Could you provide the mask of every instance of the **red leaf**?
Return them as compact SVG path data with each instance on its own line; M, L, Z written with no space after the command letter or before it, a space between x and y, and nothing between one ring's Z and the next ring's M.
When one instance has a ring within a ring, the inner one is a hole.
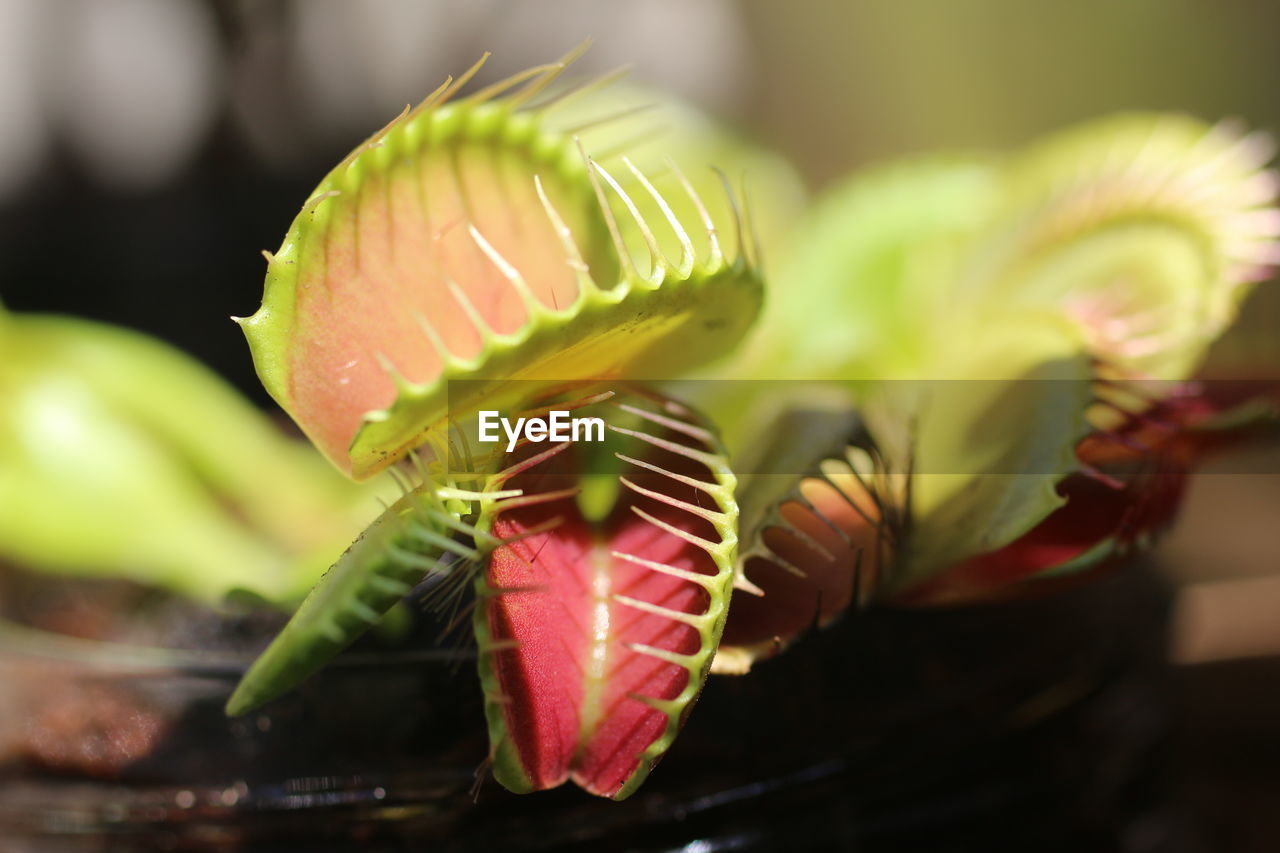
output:
M503 488L519 488L525 494L497 513L492 533L512 542L493 551L481 591L484 601L477 618L497 778L507 787L520 792L554 787L570 779L595 795L623 798L638 786L675 736L704 681L722 627L732 572L731 559L715 559L706 545L719 546L723 538L717 526L680 503L718 513L721 509L705 490L676 478L686 476L720 489L708 468L670 451L651 448L642 460L660 466L666 474L638 468L624 476L620 499L602 523L586 520L570 492L579 458L571 449L512 478ZM536 495L550 499L528 503Z

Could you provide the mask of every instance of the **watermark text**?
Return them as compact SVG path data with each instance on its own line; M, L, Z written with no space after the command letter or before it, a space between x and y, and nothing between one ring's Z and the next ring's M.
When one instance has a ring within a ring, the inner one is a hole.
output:
M492 443L501 441L504 434L507 440L506 452L512 452L522 437L531 442L557 441L575 441L599 442L604 440L605 421L598 417L572 417L568 410L551 410L543 417L517 418L513 420L502 416L497 410L481 410L479 414L478 438L480 442Z

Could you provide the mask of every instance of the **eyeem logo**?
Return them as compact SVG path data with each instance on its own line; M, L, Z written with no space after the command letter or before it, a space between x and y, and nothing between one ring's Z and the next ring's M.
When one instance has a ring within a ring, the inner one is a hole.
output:
M480 442L491 443L500 441L499 426L507 438L506 452L511 453L522 436L531 442L556 441L578 441L599 442L604 440L605 421L598 417L571 417L568 410L550 410L544 418L517 418L513 424L511 420L501 416L498 411L484 410L479 412L478 438Z

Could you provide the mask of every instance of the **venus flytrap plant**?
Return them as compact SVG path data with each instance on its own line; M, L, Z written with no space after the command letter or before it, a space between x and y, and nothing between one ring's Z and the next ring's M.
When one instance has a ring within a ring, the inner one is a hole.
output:
M475 618L496 779L517 793L548 788L570 779L594 794L620 799L632 793L671 744L706 679L725 622L735 570L737 515L733 475L715 435L689 409L663 398L623 392L608 401L617 409L608 420L615 439L609 448L628 473L617 477L624 490L602 518L594 521L577 501L582 468L573 458L584 446L565 442L543 451L530 443L501 479L520 494L494 502L479 522L501 541L485 571L477 573Z
M243 323L263 384L337 466L358 479L397 467L409 476L403 495L337 563L239 685L227 711L240 714L296 684L355 639L425 576L456 591L475 578L475 622L496 778L514 791L537 790L572 779L592 793L619 798L631 793L670 744L702 687L723 626L736 559L734 481L714 434L683 406L629 389L626 380L666 378L728 350L755 317L762 293L745 224L715 219L690 180L668 166L696 219L683 222L646 174L627 159L604 166L582 140L553 128L548 118L573 93L545 94L574 55L453 101L466 76L445 86L359 147L323 181L269 261L263 307ZM607 474L586 476L585 451L471 455L456 438L473 426L478 410L523 408L552 394L600 382L621 400L612 413L616 455ZM551 473L568 482L548 490ZM579 481L604 477L611 488Z
M749 382L707 393L708 421L636 380L664 380L731 350L756 316L761 296L756 239L731 197L718 214L673 163L643 158L616 122L639 113L627 105L601 124L572 115L573 89L551 91L572 56L460 98L464 74L358 147L318 187L269 261L263 307L243 324L265 386L333 462L356 479L388 469L403 477L403 493L332 568L239 686L227 709L240 714L310 676L426 578L440 606L471 607L495 778L512 791L542 790L570 780L598 796L628 797L671 744L710 671L740 672L857 605L965 600L992 594L1026 578L1086 569L1139 544L1168 518L1177 490L1144 469L1155 459L1191 463L1215 421L1203 409L1137 380L1183 380L1275 252L1274 188L1256 139L1174 117L1134 116L1072 130L1013 158L941 157L880 171L833 192L795 232L775 306L736 370L738 378L823 380L784 385L772 419L756 418ZM526 442L480 455L465 439L482 409L537 416L555 408L608 412L605 444ZM1147 427L1169 420L1176 428L1162 438ZM728 450L711 421L728 429Z
M746 248L727 256L718 227L695 196L690 202L704 214L694 223L646 220L611 171L585 153L573 137L547 129L547 117L569 94L536 103L573 56L456 101L450 100L476 69L445 85L357 149L322 182L269 262L263 306L243 323L260 375L271 394L340 468L360 478L372 475L424 442L424 435L445 425L450 408L473 411L510 379L564 381L644 372L657 379L727 351L755 316L760 300L760 280L751 272ZM652 234L661 228L677 236L685 252L668 259ZM472 400L448 400L449 382L464 378ZM626 241L639 233L647 254L634 258ZM689 232L704 234L705 252L695 257Z
M1099 121L1052 137L1003 163L977 157L904 164L859 179L822 200L781 282L796 299L770 319L753 364L783 365L780 373L848 381L864 417L846 438L814 446L808 475L795 478L772 512L743 534L749 546L745 578L763 589L764 598L735 604L719 668L743 672L753 659L776 651L813 623L815 601L823 601L819 622L831 621L845 603L866 600L926 603L1005 595L1018 580L1089 569L1142 544L1172 516L1183 472L1206 447L1230 436L1209 426L1213 407L1179 389L1247 292L1276 259L1280 226L1274 173L1262 170L1271 150L1263 138L1177 116L1138 115ZM827 295L830 282L846 283L829 295L849 317L850 338L828 344L838 359L813 372L813 344L798 325ZM795 601L785 616L767 602Z
M1111 367L1140 378L1180 380L1191 374L1210 344L1233 319L1248 286L1266 276L1277 257L1275 242L1280 223L1275 207L1275 173L1263 170L1273 151L1271 141L1260 133L1246 134L1229 124L1208 126L1187 117L1172 115L1129 115L1095 122L1052 137L1011 162L988 240L978 249L970 281L982 280L986 298L1016 308L1039 305L1057 307L1085 333L1088 350Z
M338 471L284 438L215 379L166 347L124 331L64 319L0 315L0 556L37 569L131 578L215 605L234 589L290 605L332 564L235 689L226 711L240 715L299 685L409 598L472 630L490 743L487 764L503 787L525 793L572 782L592 794L621 800L635 792L674 741L712 671L738 674L859 607L951 604L1031 592L1115 562L1148 543L1175 511L1185 472L1210 448L1233 441L1261 413L1229 407L1185 380L1277 255L1276 183L1262 138L1172 115L1126 115L1069 129L1011 156L935 156L875 170L829 192L783 241L779 231L802 197L789 167L650 92L607 95L608 78L568 87L560 79L578 53L464 95L478 65L372 135L321 181L268 261L262 308L241 323L264 385ZM605 440L478 443L471 438L483 410L532 422L558 411L604 418ZM761 244L790 246L758 334L736 353L762 306ZM737 383L707 383L687 407L663 382L710 364ZM746 169L763 210L753 221L741 193L723 191ZM380 481L399 487L360 536Z

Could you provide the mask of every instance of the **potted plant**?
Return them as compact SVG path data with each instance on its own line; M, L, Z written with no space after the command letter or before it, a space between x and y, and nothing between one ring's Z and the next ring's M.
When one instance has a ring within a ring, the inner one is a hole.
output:
M161 350L114 332L13 316L0 340L31 363L5 374L8 395L39 402L34 376L56 364L90 390L85 398L167 438L212 494L243 506L226 524L270 557L233 556L221 530L152 565L128 548L106 563L68 549L80 471L62 484L37 471L53 533L7 556L31 567L95 567L195 600L163 605L189 635L185 651L54 641L15 628L5 685L41 734L10 753L40 771L22 779L26 833L71 826L139 844L160 833L188 844L303 838L424 838L446 847L665 849L692 840L776 850L981 829L1015 806L1036 817L1005 836L1058 820L1103 838L1140 801L1142 759L1160 727L1091 741L1094 717L1116 700L1152 708L1161 654L1162 596L1141 570L1143 549L1174 514L1184 477L1202 454L1270 423L1257 399L1190 382L1204 352L1275 255L1274 185L1259 138L1176 115L1129 115L1083 124L1006 156L930 156L873 170L829 191L789 230L778 224L798 194L785 166L713 129L676 131L659 157L615 145L632 110L595 84L564 85L574 54L466 95L474 67L358 145L315 189L269 262L262 308L241 322L265 387L345 480L330 475L189 366L160 372ZM754 163L765 178L748 192L707 169L678 166L681 152L711 152L730 175ZM76 811L43 779L47 771L108 779ZM158 465L144 497L190 521L218 504L203 493L183 504L155 489ZM65 740L91 743L111 760L56 760ZM572 783L617 805L564 790L523 800L498 792L487 778L518 794ZM122 517L100 533L133 543L139 525ZM149 359L95 370L132 347L152 347ZM14 433L42 422L14 406ZM284 623L251 667L244 656ZM102 355L74 355L100 335ZM1072 762L1082 748L1109 765Z

